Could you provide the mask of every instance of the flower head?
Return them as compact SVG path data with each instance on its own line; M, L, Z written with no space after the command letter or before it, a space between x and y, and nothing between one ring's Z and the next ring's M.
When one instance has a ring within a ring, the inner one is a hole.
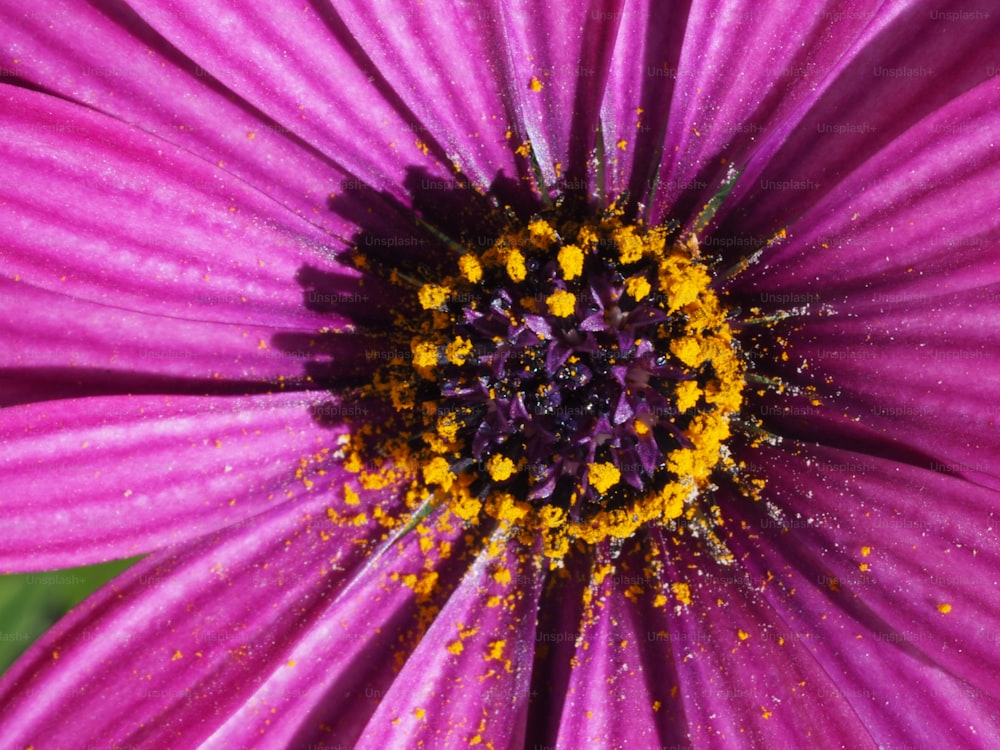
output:
M999 603L993 520L997 496L995 398L998 98L995 15L984 2L806 2L791 19L779 2L614 3L310 4L274 14L229 4L119 3L0 5L0 159L0 315L3 340L3 569L40 570L140 555L146 558L84 603L27 652L0 683L0 734L18 746L65 747L86 742L136 746L587 747L975 746L998 734L995 677Z

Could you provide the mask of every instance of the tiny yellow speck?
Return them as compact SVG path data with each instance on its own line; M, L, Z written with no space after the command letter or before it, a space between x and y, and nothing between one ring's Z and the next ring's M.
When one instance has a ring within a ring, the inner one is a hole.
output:
M737 633L738 638L742 641L744 641L748 639L749 638L749 634L744 631L741 628Z
M535 92L538 92L542 90L543 86L542 82L536 77L532 77L529 85L531 90Z
M345 504L350 505L357 505L360 503L358 494L348 485L344 484L344 494Z
M861 549L861 553L863 557L868 557L871 553L871 547L869 546L863 546Z
M947 614L952 611L952 606L947 603L942 603L937 605L937 610L942 614Z
M620 150L625 151L627 150L627 141L624 139L617 141L617 146Z
M178 650L176 651L175 651L172 657L172 661L176 661L182 659L183 657L182 653Z

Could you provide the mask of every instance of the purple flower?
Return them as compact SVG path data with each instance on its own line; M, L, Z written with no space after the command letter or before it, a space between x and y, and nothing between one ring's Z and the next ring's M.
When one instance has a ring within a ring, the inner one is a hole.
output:
M0 683L0 735L10 747L861 747L989 747L1000 734L996 681L1000 615L996 526L1000 157L997 11L983 1L633 2L311 3L259 10L228 2L4 2L0 14L0 318L2 335L0 569L33 572L146 554L143 560L77 608L29 650Z

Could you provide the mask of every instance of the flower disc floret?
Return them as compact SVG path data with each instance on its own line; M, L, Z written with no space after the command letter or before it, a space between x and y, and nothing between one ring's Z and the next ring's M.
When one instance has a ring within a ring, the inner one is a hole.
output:
M713 473L729 461L725 447L731 419L741 408L745 368L708 270L696 255L697 243L671 229L628 222L614 206L600 216L579 218L557 209L509 225L488 243L466 244L452 271L418 285L413 314L399 317L400 336L407 337L412 356L385 364L370 391L390 394L400 419L394 463L423 466L414 495L445 506L468 524L494 524L522 537L541 536L548 556L560 557L576 542L591 544L630 537L645 524L706 523L697 499L711 486ZM412 400L396 396L413 391Z

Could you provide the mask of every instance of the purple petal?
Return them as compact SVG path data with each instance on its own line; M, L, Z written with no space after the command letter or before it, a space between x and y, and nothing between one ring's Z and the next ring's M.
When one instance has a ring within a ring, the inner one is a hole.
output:
M239 393L277 387L282 378L290 385L304 382L304 367L320 352L319 346L282 347L274 339L274 329L252 325L237 325L131 312L106 303L89 302L21 282L0 281L0 375L4 382L0 392L0 405L102 394L126 393Z
M689 22L691 0L665 4L646 0L642 2L623 3L617 16L608 20L619 24L601 109L603 147L606 158L606 192L610 197L629 191L636 200L648 204L651 198L650 186L663 157L663 145L685 31Z
M518 174L513 147L506 136L514 111L506 81L496 67L508 53L507 47L497 47L498 12L487 5L474 3L446 6L428 5L417 6L393 0L374 3L353 1L338 3L327 21L337 37L333 43L345 48L345 53L369 65L373 84L407 120L411 131L397 137L425 141L456 160L462 172L480 185L490 185L499 171L514 179ZM444 181L447 190L456 183Z
M743 165L764 137L783 138L785 119L812 100L818 86L852 51L861 33L891 14L878 0L858 0L847 4L830 0L800 0L791 6L750 0L727 0L701 4L688 17L679 58L658 60L659 69L676 78L663 152L668 158L663 158L652 213L658 219L676 206L681 195L685 206L697 211L716 190L729 164ZM789 33L788 17L795 17L795 33ZM618 117L626 118L619 104Z
M126 572L62 621L26 654L0 684L1 730L8 743L75 747L81 737L146 747L199 746L204 741L232 737L257 744L270 730L275 746L288 746L280 739L294 734L317 705L334 715L343 705L336 687L376 654L390 656L394 641L415 615L412 590L390 580L390 571L371 559L367 545L383 531L376 523L362 528L332 525L325 515L332 498L313 496L296 505L284 504L247 524L185 546L161 551ZM403 553L390 555L395 565L419 567L423 555L413 537ZM315 724L308 726L313 735L322 734Z
M756 465L766 476L774 501L785 507L784 523L768 517L759 506L739 500L729 507L736 525L758 530L752 538L735 534L729 539L743 565L761 585L761 596L811 648L813 658L833 679L873 738L886 746L918 736L932 745L975 745L981 737L995 736L1000 730L995 692L1000 603L995 573L999 564L991 521L998 494L957 478L853 451L786 443L788 449L756 455Z
M323 325L344 324L344 318L312 313L296 276L305 262L324 266L327 273L341 276L346 287L362 292L350 275L323 261L317 228L274 205L273 201L225 171L159 139L86 109L28 90L7 86L0 90L0 126L17 135L0 139L0 157L5 165L0 190L7 218L0 226L0 242L6 250L0 264L8 278L116 309L124 308L174 318L179 326L196 320L314 330Z
M897 139L907 141L909 129L983 84L988 89L995 89L996 52L992 43L1000 20L989 0L979 0L961 5L961 10L974 20L949 20L943 16L956 12L956 5L938 0L912 3L886 3L870 18L863 18L863 28L854 36L860 22L847 15L828 30L834 66L825 65L801 83L776 87L785 118L762 131L760 148L751 158L722 214L728 212L746 234L765 235L791 222L828 195L841 180ZM950 160L954 152L939 145L937 159ZM962 130L938 132L943 139L954 140ZM738 125L744 120L724 114L722 121ZM822 3L834 13L843 12L840 4ZM801 46L803 37L798 33L785 37ZM759 57L760 68L772 65L766 56ZM807 43L801 49L812 49L818 45ZM735 164L747 163L737 155Z
M374 750L397 746L418 746L422 741L427 747L468 746L475 743L499 748L524 746L535 639L534 619L544 576L534 569L531 559L508 542L499 555L482 552L407 661L366 726L361 744L355 747ZM484 714L484 695L491 706L504 707L502 712ZM497 578L500 570L511 576L510 584L498 583ZM493 595L499 600L489 603Z
M321 394L273 394L238 398L170 396L126 396L45 402L5 409L0 439L5 447L0 464L0 483L5 489L5 501L0 511L4 530L0 553L0 569L26 571L68 567L141 554L161 546L186 540L260 513L281 500L327 489L332 477L321 479L315 473L329 465L329 432L318 425L309 408L323 402Z
M590 190L587 161L595 144L600 101L620 14L621 0L593 0L580 4L561 4L540 0L526 0L514 6L501 0L475 4L476 11L485 15L496 37L485 49L501 50L493 60L504 68L497 76L510 93L517 118L515 135L530 141L546 183L551 186L561 183L572 192Z
M335 232L340 231L326 204L330 195L357 190L357 181L405 201L404 181L408 167L422 166L441 179L451 176L444 154L424 154L413 116L406 113L331 11L281 14L260 13L237 3L189 4L130 3L133 13L109 2L107 11L87 5L68 14L58 0L42 0L27 14L13 3L4 11L8 58L17 58L16 74L35 85L153 131L250 182L293 212Z
M819 303L881 308L877 295L917 300L916 307L925 299L1000 282L995 248L1000 244L1000 220L993 208L996 187L1000 182L1000 157L994 144L1000 125L1000 80L995 79L946 104L869 159L864 165L828 191L823 200L790 227L788 242L774 248L764 261L738 276L732 288L733 296L750 293L757 299L746 300L758 305L772 298L763 296L790 290L812 294ZM822 273L823 289L809 282Z

